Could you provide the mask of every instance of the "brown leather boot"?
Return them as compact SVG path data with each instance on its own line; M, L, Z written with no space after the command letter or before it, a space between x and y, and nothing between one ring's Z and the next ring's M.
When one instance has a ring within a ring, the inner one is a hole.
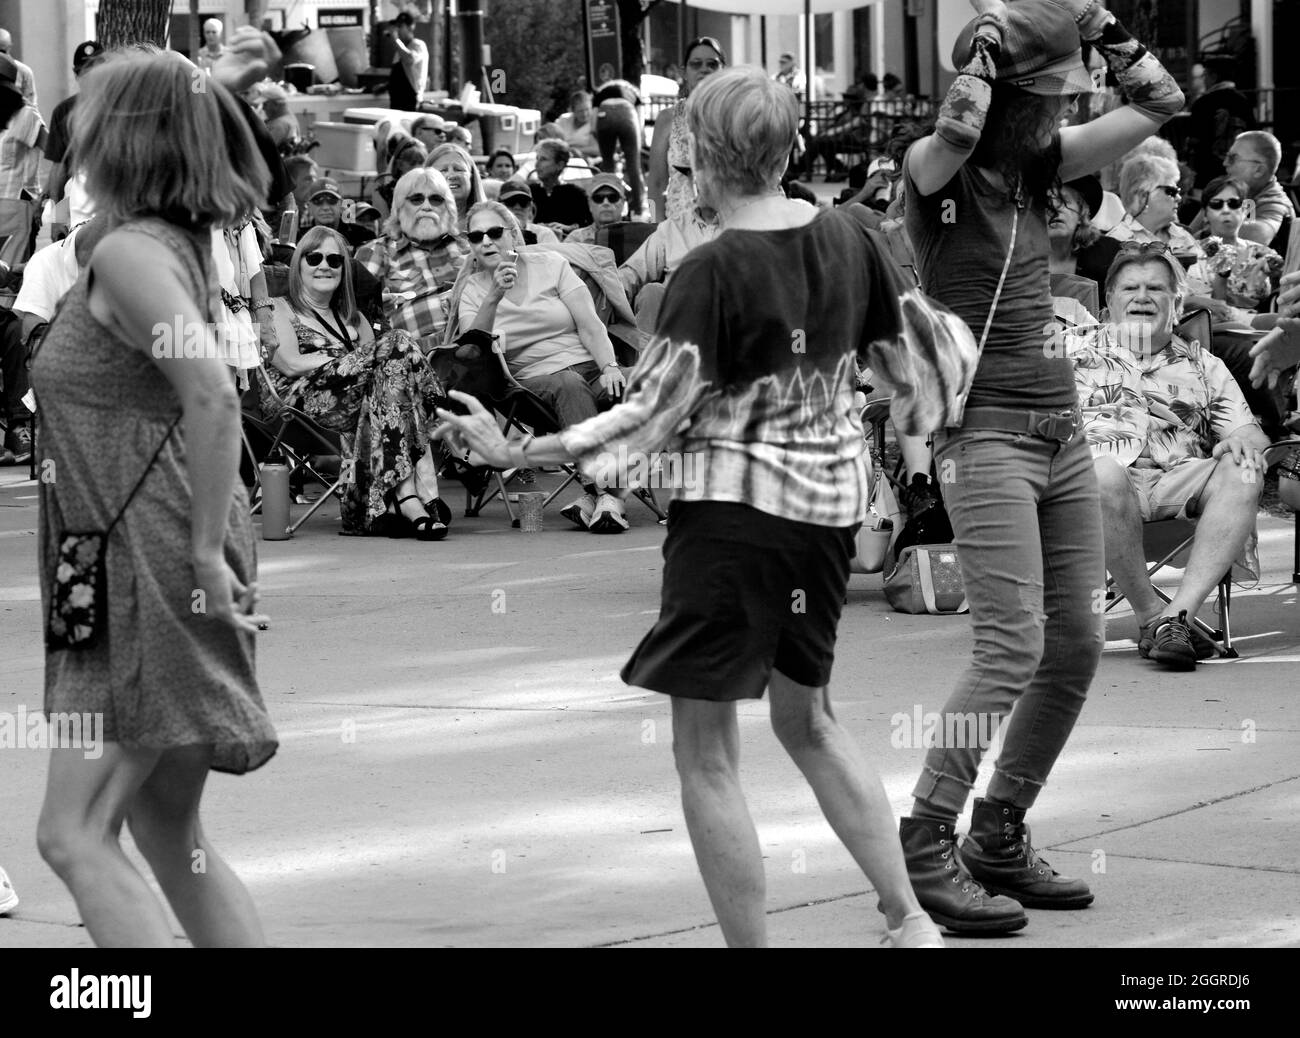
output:
M959 855L968 871L990 892L1013 898L1025 907L1048 909L1075 909L1087 907L1095 898L1084 881L1060 876L1030 845L1030 830L1024 823L1025 810L978 797L974 803L970 836L962 844Z
M937 924L955 933L995 933L1015 931L1024 927L1028 920L1021 906L1010 898L989 895L964 868L956 852L954 826L949 823L931 819L904 817L900 819L900 836L909 878L920 904Z

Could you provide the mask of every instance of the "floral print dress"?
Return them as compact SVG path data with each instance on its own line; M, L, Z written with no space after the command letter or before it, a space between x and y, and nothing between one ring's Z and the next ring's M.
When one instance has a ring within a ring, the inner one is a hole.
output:
M268 363L266 372L282 404L302 410L322 427L340 434L345 455L355 460L355 479L346 485L341 509L344 534L368 534L376 519L388 512L388 500L396 486L412 475L416 464L428 448L430 437L438 422L434 409L445 404L445 391L414 337L404 331L388 331L369 344L342 343L337 334L327 335L305 323L290 307L291 320L300 354L327 353L331 362L302 376L287 376ZM278 413L279 405L265 393L262 410L268 418Z

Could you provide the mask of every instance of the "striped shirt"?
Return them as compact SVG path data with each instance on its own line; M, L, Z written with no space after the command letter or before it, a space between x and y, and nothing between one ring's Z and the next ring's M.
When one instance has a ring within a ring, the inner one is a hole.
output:
M561 442L593 478L628 475L622 469L659 450L675 451L685 478L672 488L675 499L742 503L779 518L833 528L851 527L865 517L868 494L863 431L853 403L855 362L865 364L871 345L904 335L899 298L907 286L880 243L849 215L828 210L801 227L769 231L726 231L685 258L668 288L655 334L630 376L623 404L559 433Z
M26 105L15 114L9 124L0 135L0 199L19 200L25 190L34 197L40 193L39 170L42 152L36 145L45 126L37 108Z

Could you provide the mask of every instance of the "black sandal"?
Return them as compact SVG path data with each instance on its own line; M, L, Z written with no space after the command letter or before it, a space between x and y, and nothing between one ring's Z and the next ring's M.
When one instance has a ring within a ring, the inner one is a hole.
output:
M439 496L423 502L426 512L438 522L449 527L452 520L452 510Z
M447 536L447 525L426 514L412 519L403 515L400 506L407 501L412 500L420 501L419 495L412 494L400 499L394 498L393 503L399 517L403 518L410 526L416 538L421 541L440 541Z

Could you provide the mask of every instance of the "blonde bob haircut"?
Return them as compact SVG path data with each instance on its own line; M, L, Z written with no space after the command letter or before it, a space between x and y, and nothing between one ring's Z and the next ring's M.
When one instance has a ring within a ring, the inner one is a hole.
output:
M702 169L728 192L747 195L775 192L794 148L799 122L799 106L795 95L788 87L769 78L762 70L747 65L718 71L708 77L694 89L686 103L688 127L694 139L695 173Z
M407 172L395 183L391 210L383 226L384 233L394 241L402 236L400 214L408 196L422 189L439 195L444 199L442 206L438 209L443 226L450 229L447 233L456 235L458 231L458 214L455 201L446 180L441 173L428 167L418 167Z
M353 283L353 273L348 244L342 234L333 228L317 225L307 230L295 249L289 269L288 299L292 307L302 313L309 313L312 309L307 302L303 291L302 260L307 253L317 250L322 242L329 241L334 243L343 259L340 282L330 301L332 309L336 310L348 327L352 327L356 322L358 314Z
M228 91L177 52L129 50L113 53L87 73L73 118L71 150L76 168L86 173L86 191L112 225L148 215L197 226L235 226L265 202L271 178L241 111Z

